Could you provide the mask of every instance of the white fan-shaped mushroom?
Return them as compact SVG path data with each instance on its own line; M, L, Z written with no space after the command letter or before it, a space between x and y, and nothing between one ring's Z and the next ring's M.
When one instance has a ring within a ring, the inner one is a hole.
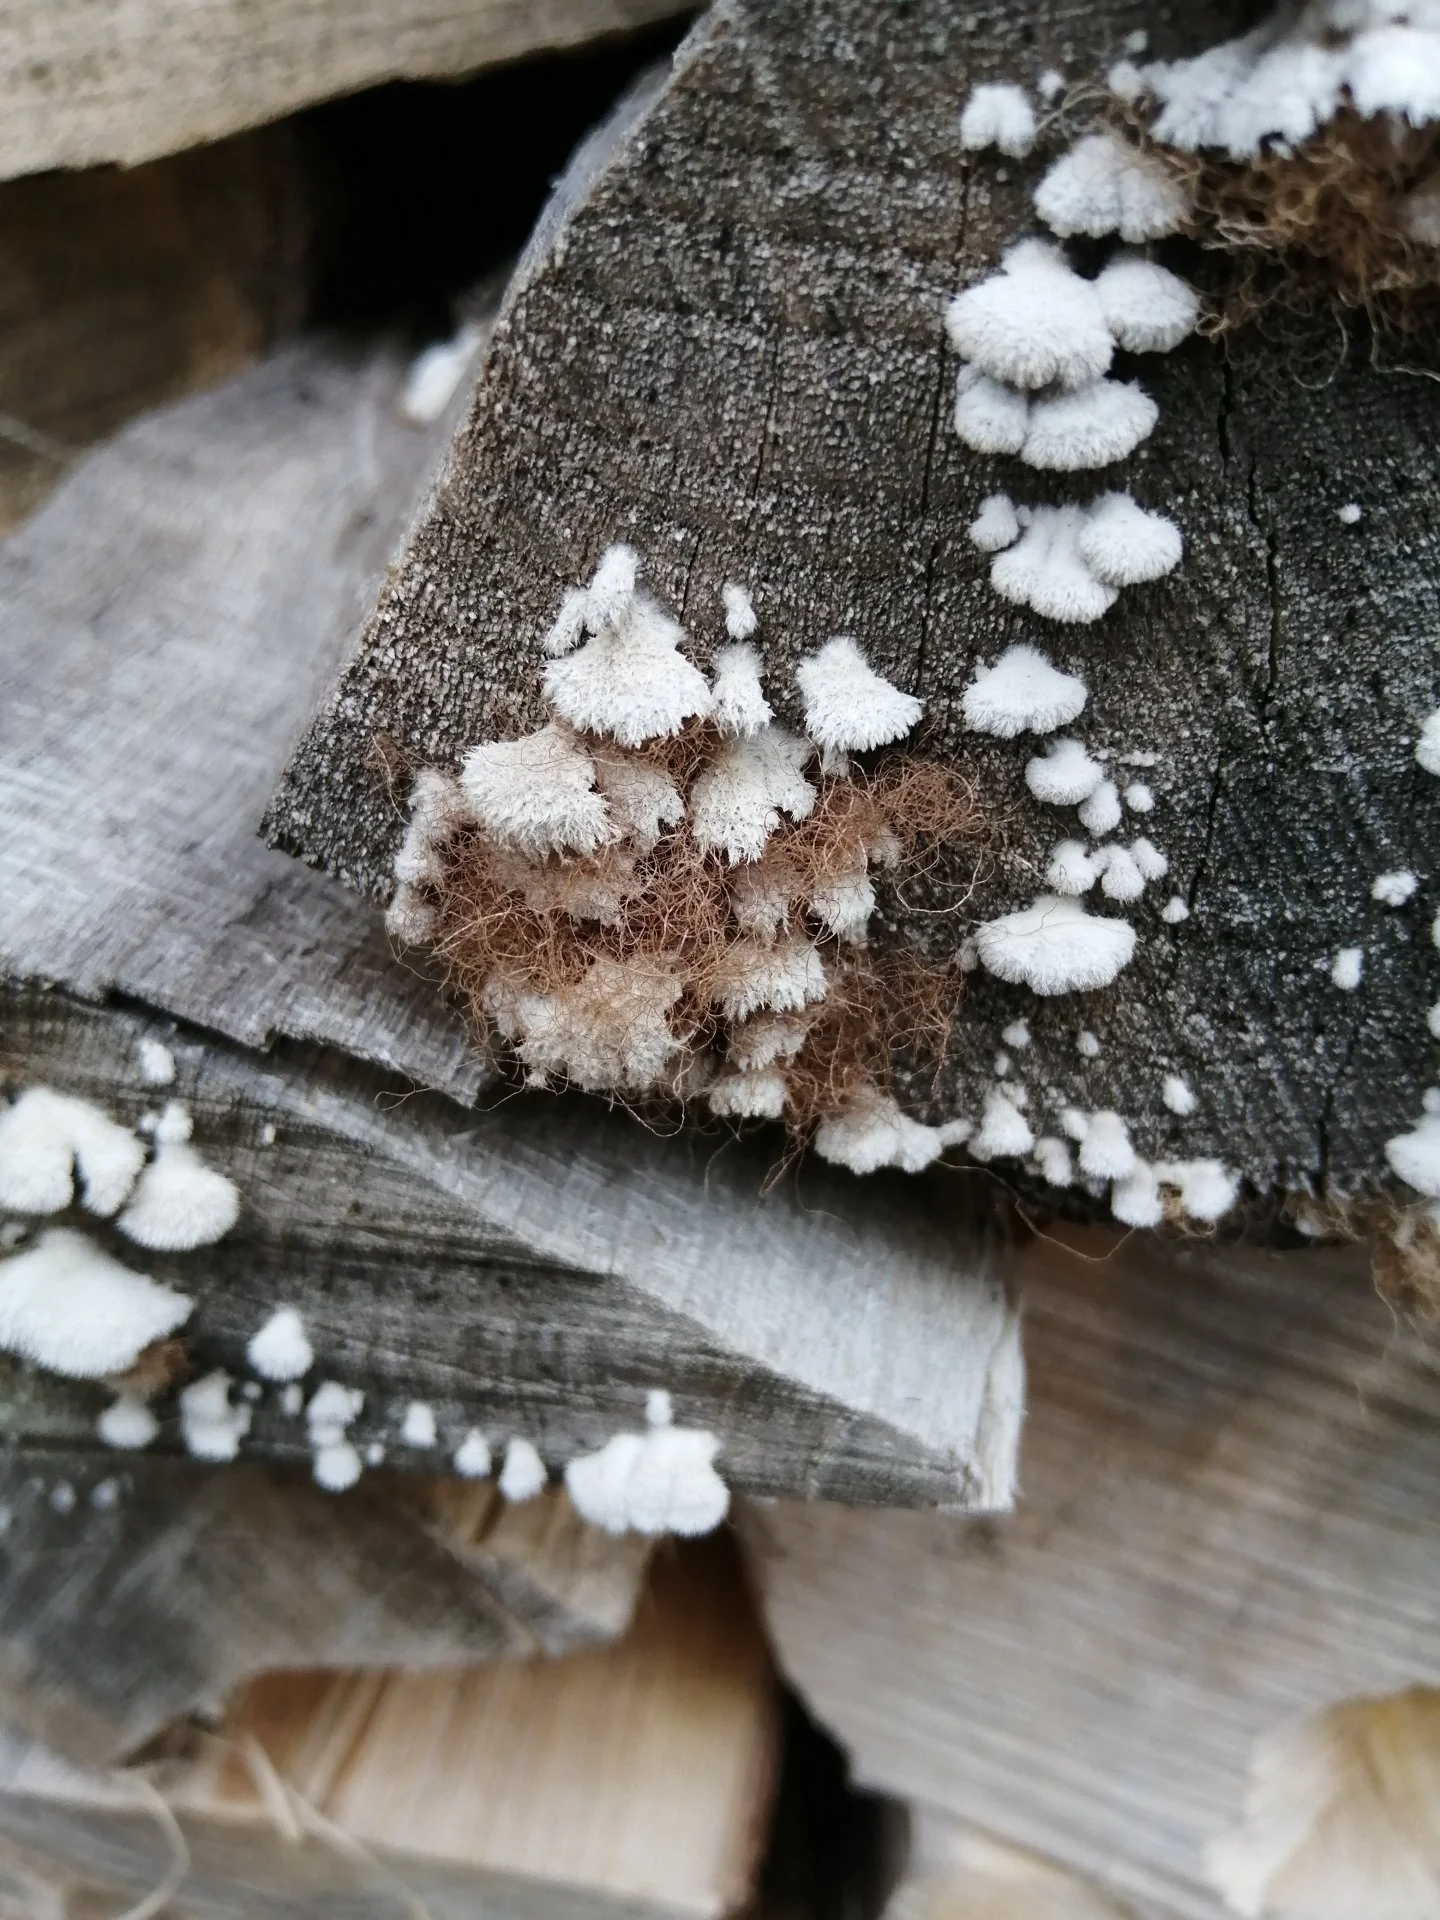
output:
M1035 113L1023 89L1014 84L979 84L970 93L960 119L960 142L965 151L980 151L993 146L1009 158L1021 159L1028 155L1034 143L1036 132Z
M923 702L893 685L870 667L855 638L840 635L827 642L817 653L800 661L795 677L805 704L805 723L809 737L828 755L862 751L892 742L909 732L922 716Z
M189 1318L194 1301L120 1264L81 1234L60 1227L46 1231L34 1245L0 1263L0 1347L47 1370L74 1378L90 1378L127 1371L145 1347L171 1334Z
M485 743L467 752L459 780L470 814L497 842L533 858L560 851L591 853L617 836L604 797L595 790L597 765L567 726L553 721L539 731L516 740Z
M960 440L972 450L986 454L1015 454L1021 451L1026 439L1032 405L1026 395L984 373L975 365L963 365L957 376L953 423Z
M962 696L962 712L968 728L1003 738L1012 738L1027 730L1042 735L1077 718L1086 704L1087 692L1083 679L1061 672L1036 648L1023 644L1010 647L992 667L980 667Z
M151 1163L145 1168L117 1224L121 1232L138 1244L155 1251L181 1251L212 1244L229 1232L239 1216L239 1189L226 1176L207 1166L193 1147L183 1142L161 1142Z
M1191 201L1181 181L1160 156L1139 149L1113 132L1102 132L1084 137L1049 168L1036 190L1034 200L1038 214L1060 237L1084 236L1099 238L1115 233L1131 243L1156 239L1180 230L1190 215Z
M1044 995L1093 990L1110 984L1134 956L1136 931L1124 920L1089 915L1074 898L1042 894L1030 906L992 920L975 930L976 947L983 965L998 977Z
M946 325L951 342L961 357L995 379L1027 391L1055 384L1070 387L1083 385L1107 372L1113 355L1113 341L1093 285L1073 272L1057 249L1040 241L1025 241L1008 251L999 272L954 296L947 310Z
M1050 743L1043 755L1036 756L1027 763L1025 777L1027 786L1036 799L1048 804L1067 806L1080 804L1092 794L1105 778L1103 765L1092 757L1081 742L1068 736Z
M1108 325L1118 346L1129 352L1170 352L1193 331L1199 319L1199 299L1187 282L1160 265L1135 254L1119 254L1104 267L1094 283Z
M748 644L738 643L721 650L715 657L713 677L713 719L724 734L743 737L753 736L769 723L773 712L763 693L760 656L756 648Z
M1156 403L1135 384L1102 379L1080 389L1032 403L1020 457L1030 466L1051 471L1075 471L1100 467L1124 459L1149 436L1159 418Z
M1178 528L1167 517L1141 508L1127 492L1110 492L1094 502L1077 528L1078 550L1083 561L1097 578L1114 588L1156 580L1173 570L1183 554L1183 540Z
M698 845L705 851L720 851L732 865L757 859L770 835L778 829L782 811L795 821L810 815L817 793L801 771L814 752L810 743L771 723L750 737L728 741L695 780L690 793L690 829Z
M678 732L687 720L711 712L711 690L701 672L678 650L686 637L683 628L643 594L636 594L578 650L551 662L543 672L543 690L558 714L576 728L613 738L629 748Z

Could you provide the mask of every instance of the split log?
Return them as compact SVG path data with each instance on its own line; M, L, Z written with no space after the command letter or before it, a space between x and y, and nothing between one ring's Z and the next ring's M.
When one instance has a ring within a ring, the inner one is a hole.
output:
M244 1691L216 1737L197 1736L153 1777L178 1815L190 1857L177 1904L216 1916L390 1916L405 1906L447 1920L491 1910L526 1920L717 1920L742 1908L754 1888L777 1770L778 1710L773 1670L726 1541L661 1556L631 1633L616 1646L555 1661L408 1676L273 1674ZM88 1775L11 1736L0 1751L0 1834L35 1868L146 1893L165 1882L172 1855L152 1811L125 1775Z
M673 0L487 0L457 10L433 0L408 5L401 19L381 0L356 8L325 0L275 0L260 10L229 0L198 13L179 0L92 0L63 12L8 0L0 13L0 89L7 102L6 124L0 135L0 178L55 168L89 167L106 161L128 166L275 120L309 103L395 79L457 77L485 67L622 33L683 9Z
M647 1386L674 1389L680 1416L723 1437L725 1475L757 1491L911 1503L1004 1504L1018 1430L1018 1331L999 1273L989 1200L970 1193L859 1193L809 1169L762 1193L773 1170L760 1148L661 1138L595 1105L511 1100L479 1114L454 1103L475 1095L482 1070L433 987L394 960L372 907L257 843L252 830L295 725L413 498L427 442L394 418L397 369L382 356L347 363L314 345L293 348L221 390L134 426L87 464L0 553L11 635L0 661L0 878L4 972L68 991L13 990L6 999L4 1070L13 1088L38 1082L86 1095L131 1125L158 1102L137 1071L140 1039L163 1037L179 1063L173 1094L194 1110L197 1146L239 1184L246 1206L237 1232L203 1255L145 1257L198 1303L186 1332L195 1365L244 1371L246 1343L277 1303L302 1311L321 1371L367 1392L357 1441L389 1445L409 1399L432 1404L443 1445L394 1457L435 1472L468 1427L530 1437L553 1467L637 1421ZM91 1433L99 1396L85 1387L43 1391L23 1371L11 1380L5 1417L20 1434ZM304 1427L266 1401L246 1444L273 1458L304 1458ZM99 1012L75 998L109 994L131 1005Z
M1385 1179L1384 1141L1413 1122L1434 1067L1423 1012L1434 995L1429 860L1440 792L1412 755L1436 676L1435 383L1335 360L1317 335L1281 352L1252 332L1143 363L1161 422L1128 479L1182 525L1188 558L1163 584L1128 591L1098 628L1044 626L997 595L967 531L981 497L1022 477L1025 500L1087 500L1109 476L1058 481L964 451L947 418L956 365L941 328L943 303L1034 224L1029 197L1047 155L1019 165L962 151L956 111L975 82L1098 77L1132 30L1153 28L1152 54L1193 53L1249 24L1245 6L1214 0L1163 16L1141 4L876 9L863 0L782 0L772 7L718 7L694 29L663 92L545 233L513 287L467 427L340 684L293 759L271 816L278 842L383 898L400 825L363 770L377 732L450 766L477 740L512 736L539 719L540 643L565 592L619 536L637 548L647 580L691 631L702 663L723 639L722 583L750 585L781 716L798 720L793 664L837 630L860 634L876 667L928 702L927 751L961 764L1007 835L993 873L964 912L897 921L918 942L953 950L973 925L1029 900L1069 819L1031 800L1022 776L1031 745L980 741L965 730L960 697L975 668L1015 641L1036 642L1089 688L1083 736L1119 769L1152 754L1156 811L1137 824L1169 856L1170 879L1135 908L1138 956L1111 989L1048 999L975 972L934 1110L973 1114L1007 1024L1025 1018L1034 1044L1010 1069L1045 1106L1119 1111L1147 1160L1217 1156L1265 1194L1325 1184L1342 1198ZM1379 871L1415 868L1422 883L1403 909L1370 898ZM1347 994L1328 980L1338 948L1366 948L1363 990ZM1182 1120L1162 1097L1167 1073L1188 1080L1197 1110ZM1331 376L1317 405L1305 371L1316 357ZM1099 1054L1076 1055L1080 1029L1098 1038ZM1171 891L1189 918L1161 920Z
M1164 1261L1151 1248L1098 1259L1093 1241L1081 1256L1039 1247L1027 1264L1030 1402L1018 1513L1002 1524L788 1506L745 1511L743 1525L782 1668L849 1752L857 1779L1038 1857L1139 1913L1216 1920L1223 1907L1206 1882L1205 1847L1239 1825L1254 1742L1299 1717L1353 1695L1374 1695L1440 1679L1434 1599L1440 1574L1440 1441L1433 1418L1437 1356L1398 1326L1358 1273L1336 1255L1272 1256L1197 1246Z
M281 1303L298 1309L315 1354L312 1378L333 1377L366 1393L349 1440L388 1448L390 1463L435 1473L471 1426L500 1448L512 1433L529 1438L553 1470L641 1421L648 1387L669 1388L681 1423L718 1433L726 1481L761 1494L992 1508L1008 1504L1021 1414L1019 1324L1001 1273L1002 1241L985 1197L883 1180L871 1191L819 1170L766 1186L772 1167L761 1146L660 1136L591 1102L507 1102L476 1112L331 1054L277 1043L264 1057L136 1013L93 1011L51 992L8 996L3 1063L10 1085L45 1084L78 1094L132 1125L156 1099L137 1073L139 1041L164 1031L177 1065L172 1094L192 1110L195 1146L239 1185L243 1214L230 1236L194 1254L145 1253L81 1212L55 1218L106 1239L115 1255L195 1299L183 1334L192 1369L247 1373L246 1344ZM38 1396L42 1427L76 1441L92 1430L102 1390L56 1382L42 1396L24 1372L8 1418L28 1428ZM274 1391L254 1409L245 1451L296 1463L309 1457L306 1427ZM409 1401L427 1402L438 1426L434 1448L396 1444ZM178 1440L172 1401L157 1401L167 1443Z
M309 296L315 179L304 147L291 130L277 127L127 173L109 169L81 176L52 175L6 184L0 194L0 531L27 514L86 450L136 414L230 376L300 324ZM16 7L36 35L60 24L62 15ZM147 96L159 111L169 107L163 91ZM16 130L8 120L0 145Z
M110 1461L20 1450L1 1469L0 1697L6 1722L74 1761L104 1766L118 1761L156 1737L171 1720L195 1711L213 1713L240 1682L271 1667L453 1668L465 1662L561 1653L612 1639L628 1625L643 1575L648 1542L615 1540L583 1526L558 1496L506 1515L496 1494L457 1542L447 1486L379 1478L335 1500L299 1476L248 1465L222 1470L149 1457Z

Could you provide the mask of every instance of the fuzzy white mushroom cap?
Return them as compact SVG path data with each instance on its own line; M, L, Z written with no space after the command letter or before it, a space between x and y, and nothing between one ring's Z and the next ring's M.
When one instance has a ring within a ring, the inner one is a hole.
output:
M784 1114L787 1090L785 1078L778 1068L770 1067L758 1070L729 1072L720 1076L707 1089L705 1097L711 1110L719 1116L736 1118L782 1119Z
M1045 883L1048 890L1056 894L1077 897L1089 891L1099 877L1101 868L1080 841L1068 839L1057 844L1052 852L1045 876Z
M407 1404L402 1421L400 1439L405 1446L424 1449L433 1448L437 1442L437 1427L433 1409L428 1402L413 1400Z
M1105 466L1125 458L1150 435L1160 415L1156 403L1137 384L1101 379L1086 386L1032 403L1020 456L1030 466L1049 471L1077 471Z
M148 1447L158 1435L159 1423L149 1406L135 1394L121 1393L99 1416L96 1423L97 1435L105 1445L120 1450L133 1451Z
M1362 982L1365 953L1362 947L1347 947L1339 950L1336 954L1330 970L1330 977L1333 984L1343 991L1356 991Z
M0 1206L17 1212L41 1214L63 1210L73 1199L73 1170L80 1173L83 1201L88 1211L104 1216L112 1215L128 1194L145 1160L145 1145L137 1136L88 1102L40 1086L27 1089L12 1106L0 1111Z
M1122 811L1117 786L1108 778L1100 781L1078 809L1078 815L1082 825L1092 834L1098 836L1114 831L1121 821Z
M923 714L923 702L894 686L871 668L857 642L851 636L836 636L815 653L800 662L795 677L805 704L805 725L810 738L828 754L863 751L895 741L910 731Z
M141 1079L148 1086L160 1087L173 1084L176 1076L175 1060L170 1048L154 1037L146 1036L141 1039L137 1048Z
M1019 1109L1007 1094L997 1089L988 1093L985 1100L980 1128L969 1140L969 1150L974 1158L985 1161L995 1158L1019 1158L1030 1153L1035 1143L1033 1132Z
M702 673L678 650L686 637L682 627L643 594L636 594L613 622L607 622L579 649L551 662L543 672L543 690L558 714L577 729L610 737L630 748L678 732L688 719L708 715L712 704L711 690Z
M1146 883L1161 880L1169 871L1169 860L1149 839L1142 836L1131 841L1129 852Z
M982 552L995 553L1011 545L1020 537L1021 523L1013 502L1002 492L983 498L975 519L969 527L969 535L973 544ZM1437 770L1440 770L1440 728L1437 728Z
M1229 1212L1239 1198L1239 1180L1216 1159L1197 1159L1188 1161L1155 1163L1154 1172L1158 1181L1177 1190L1182 1210L1188 1216L1205 1224L1212 1224Z
M1193 288L1176 274L1142 256L1121 253L1105 265L1094 283L1107 323L1118 346L1129 352L1170 352L1193 332L1199 318L1199 299Z
M1130 850L1118 844L1111 844L1095 850L1094 860L1101 873L1101 889L1107 898L1124 903L1132 902L1144 895L1145 879Z
M490 1447L483 1434L477 1429L471 1428L452 1456L452 1465L455 1472L463 1478L481 1479L489 1477L492 1467L492 1455Z
M808 1026L804 1017L793 1014L764 1013L731 1030L726 1054L732 1065L743 1072L757 1072L796 1055L804 1047Z
M1386 1158L1393 1172L1408 1185L1431 1197L1440 1197L1440 1116L1425 1113L1412 1131L1392 1137L1385 1145Z
M1190 917L1189 905L1181 895L1173 895L1161 910L1161 920L1169 925L1178 925Z
M720 650L715 656L713 672L713 717L720 730L728 735L750 738L771 722L772 710L763 693L760 654L754 646L739 643Z
M813 891L808 900L809 910L826 931L838 939L856 945L863 945L867 942L869 924L876 902L874 887L865 871L861 870L841 877Z
M733 641L741 642L750 639L758 628L758 620L749 591L739 583L727 583L722 589L722 602L725 614L726 631Z
M363 1471L363 1465L359 1451L346 1439L335 1439L323 1442L315 1450L312 1457L312 1472L315 1483L325 1491L339 1493L347 1491L357 1483Z
M1003 738L1012 738L1027 730L1042 735L1077 718L1086 704L1087 690L1083 679L1060 671L1036 648L1023 644L1010 647L992 667L980 667L962 696L962 712L968 728Z
M810 815L817 793L801 771L813 755L811 743L772 723L750 737L728 741L695 779L689 797L691 833L703 851L721 851L731 865L758 859L770 835L780 827L782 811L795 821Z
M602 956L594 961L580 982L547 995L503 980L492 980L486 989L485 1006L503 1036L513 1044L520 1060L536 1074L563 1076L586 1091L645 1090L657 1084L680 1046L665 1017L682 993L682 980L656 963L642 960L618 961Z
M1102 1110L1089 1114L1084 1138L1080 1145L1079 1164L1082 1173L1103 1180L1122 1180L1132 1173L1138 1161L1124 1121L1118 1113L1110 1110Z
M1195 1094L1183 1077L1175 1074L1165 1075L1162 1085L1162 1100L1167 1109L1181 1117L1187 1117L1194 1113L1198 1104Z
M1384 113L1399 115L1415 127L1431 126L1440 120L1440 35L1419 25L1394 23L1378 26L1355 37L1346 62L1345 79L1358 112L1366 117Z
M692 1536L707 1534L720 1524L729 1510L729 1490L712 1465L721 1445L715 1434L671 1425L669 1396L653 1396L646 1412L652 1423L644 1434L618 1433L597 1452L572 1459L565 1469L565 1483L572 1502L583 1519L615 1535L634 1531L652 1537L668 1534Z
M143 1171L132 1196L118 1220L119 1230L135 1243L154 1251L182 1251L213 1244L230 1231L239 1216L240 1190L227 1177L207 1165L193 1147L183 1142L160 1142L152 1162Z
M246 1358L252 1369L266 1379L277 1382L286 1382L300 1379L309 1371L314 1361L313 1349L307 1337L301 1315L293 1306L279 1306L247 1344Z
M230 1375L219 1368L184 1389L178 1397L182 1437L187 1450L192 1456L211 1462L229 1462L237 1456L241 1441L249 1431L252 1415L250 1406L243 1402L232 1405L229 1397Z
M1033 109L1023 89L1013 84L981 84L972 89L960 118L960 143L965 151L979 151L993 147L1008 157L1018 159L1026 157L1033 146L1036 134L1036 121Z
M1064 1139L1053 1136L1043 1136L1035 1141L1032 1157L1036 1167L1047 1184L1060 1189L1068 1188L1073 1184L1074 1170L1070 1147Z
M533 1499L544 1491L548 1481L548 1473L543 1460L534 1445L527 1439L518 1436L511 1439L507 1447L498 1482L499 1493L511 1504L520 1504Z
M1115 1181L1111 1189L1110 1203L1113 1217L1125 1225L1139 1229L1148 1229L1160 1226L1164 1217L1164 1208L1159 1184L1154 1169L1146 1163L1137 1159L1129 1173Z
M1162 158L1139 149L1115 133L1103 132L1084 137L1049 168L1036 190L1033 202L1041 218L1060 237L1085 236L1098 239L1117 232L1126 242L1138 243L1163 237L1179 230L1191 215L1190 196Z
M645 760L603 748L594 755L596 784L608 805L612 825L641 853L648 853L657 845L664 828L680 824L685 812L685 802L677 786L664 771Z
M1072 506L1036 508L1018 543L995 556L991 568L991 585L1004 597L1062 623L1089 623L1099 618L1115 603L1117 588L1098 579L1081 554L1080 536L1087 523L1083 510Z
M1401 870L1383 873L1375 878L1371 886L1371 897L1380 904L1394 908L1402 906L1415 896L1418 886L1418 879L1413 871Z
M1072 271L1058 249L1040 241L1024 241L1006 253L999 272L955 295L946 312L947 333L957 353L995 379L1027 391L1052 385L1080 386L1105 374L1113 357L1113 341L1093 285Z
M1025 394L991 377L973 364L964 364L957 374L953 425L963 444L980 454L1019 454L1026 441L1032 405Z
M736 942L727 955L724 968L716 984L715 999L728 1020L743 1020L761 1011L796 1012L825 998L829 983L819 955L807 941L792 937L767 944L763 940L749 939Z
M1025 776L1027 786L1036 799L1048 804L1068 806L1084 802L1105 779L1103 766L1093 759L1080 741L1066 736L1051 743L1044 754L1033 758L1026 765Z
M872 1088L854 1098L842 1111L825 1117L817 1128L813 1144L818 1157L863 1176L893 1166L907 1172L920 1172L933 1163L948 1145L961 1143L972 1129L962 1120L939 1127L929 1127L904 1114L892 1097Z
M51 1372L74 1378L93 1378L126 1371L148 1345L175 1332L191 1316L193 1300L123 1266L81 1234L56 1227L45 1232L33 1246L0 1262L0 1348Z
M1076 533L1080 556L1096 577L1114 588L1156 580L1174 569L1183 554L1183 540L1178 528L1167 517L1141 508L1128 493L1110 492L1093 504Z
M1434 775L1440 776L1440 708L1425 718L1415 750L1415 759L1422 769Z
M552 722L538 731L516 740L485 743L468 751L459 780L470 814L493 839L528 856L541 857L550 852L571 851L589 854L617 836L604 797L595 790L597 765L567 726Z
M1029 906L981 925L974 936L981 963L1000 979L1027 986L1040 995L1093 990L1111 984L1135 954L1136 932L1125 920L1089 915L1074 898L1042 894Z

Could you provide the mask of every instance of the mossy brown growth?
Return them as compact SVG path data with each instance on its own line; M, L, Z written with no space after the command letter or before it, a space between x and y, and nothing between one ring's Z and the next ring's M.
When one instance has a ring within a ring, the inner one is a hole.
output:
M819 776L803 818L784 818L778 809L758 858L734 863L700 846L686 817L651 835L628 833L589 853L526 858L470 821L455 823L434 848L433 876L420 888L429 946L491 1059L514 1058L532 1083L574 1084L641 1104L685 1102L724 1082L735 1092L714 1101L716 1111L782 1117L797 1133L867 1090L889 1088L895 1056L939 1060L963 989L961 970L896 947L873 951L866 938L875 875L888 887L931 872L945 849L966 878L954 894L954 911L968 900L994 835L964 776L942 765L892 753L873 768ZM683 797L726 745L709 722L692 722L671 739L623 754L625 765L663 776ZM621 750L584 744L613 763Z

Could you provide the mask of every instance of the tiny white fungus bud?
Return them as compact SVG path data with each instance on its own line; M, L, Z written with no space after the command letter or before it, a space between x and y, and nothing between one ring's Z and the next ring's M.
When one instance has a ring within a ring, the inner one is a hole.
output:
M1006 1045L1018 1051L1023 1051L1031 1045L1031 1033L1028 1025L1023 1019L1008 1024L1002 1031L1002 1039Z
M1425 718L1415 750L1415 759L1422 769L1431 774L1440 776L1440 708Z
M453 1455L452 1462L455 1473L465 1478L480 1479L489 1477L492 1466L492 1457L490 1448L482 1433L477 1428L471 1428Z
M1330 977L1334 985L1344 991L1354 991L1360 986L1363 973L1364 949L1360 947L1347 947L1338 951L1332 964Z
M1082 1058L1089 1059L1098 1057L1102 1050L1098 1037L1091 1030L1081 1030L1076 1036L1076 1051Z
M1172 896L1161 910L1161 918L1166 924L1173 925L1179 924L1190 918L1190 908L1184 898L1178 894Z
M722 588L722 601L725 613L726 632L733 641L740 642L749 640L757 630L758 620L749 592L742 584L728 583Z
M172 1084L176 1076L176 1069L173 1055L168 1047L154 1037L144 1037L139 1041L138 1054L141 1079L146 1085L160 1087Z
M1153 810L1155 803L1153 791L1147 782L1134 782L1125 789L1124 798L1126 805L1134 812L1147 813Z
M427 1402L411 1401L406 1407L401 1429L401 1440L404 1445L415 1448L433 1448L437 1442L437 1429L433 1409Z
M1413 897L1418 887L1417 877L1413 872L1407 870L1384 873L1376 877L1371 886L1371 897L1377 902L1388 907L1396 908L1404 905Z
M1138 1229L1150 1229L1160 1225L1164 1217L1164 1209L1155 1170L1143 1161L1137 1160L1129 1173L1115 1180L1111 1189L1111 1211L1114 1218L1123 1224Z
M299 1312L291 1306L279 1306L249 1341L246 1352L249 1365L264 1378L277 1383L301 1379L313 1364L314 1355Z
M1032 150L1036 133L1036 123L1033 109L1023 89L1013 84L981 84L972 90L960 118L960 143L966 151L980 151L993 147L1009 158L1022 159Z
M467 371L487 339L487 330L474 321L465 321L449 340L434 343L422 350L411 363L399 404L401 416L412 425L426 425L438 420L448 407Z
M1130 851L1121 845L1113 844L1098 849L1094 858L1101 871L1101 890L1110 899L1125 903L1133 902L1143 895L1145 884L1144 876Z
M1175 1074L1165 1075L1162 1086L1162 1098L1165 1105L1170 1111L1181 1117L1187 1117L1195 1112L1198 1103L1195 1095L1184 1078Z
M1075 1176L1071 1151L1066 1141L1054 1136L1043 1136L1035 1141L1033 1157L1039 1172L1048 1185L1062 1189L1070 1187Z
M983 499L975 519L970 525L969 536L973 544L982 552L995 553L1013 544L1020 536L1021 526L1014 504L1007 495L998 492ZM1440 716L1437 716L1437 770L1440 770Z
M1338 511L1337 517L1342 525L1351 526L1357 524L1362 517L1362 509L1358 504L1349 503L1342 506Z
M1106 778L1101 780L1077 810L1081 822L1090 833L1097 836L1112 832L1119 826L1122 816L1118 789L1112 780Z
M1086 1133L1079 1152L1079 1165L1082 1173L1107 1181L1124 1179L1134 1170L1137 1159L1122 1117L1114 1111L1103 1110L1090 1113Z
M973 1157L983 1162L995 1158L1016 1158L1028 1155L1034 1144L1034 1135L1020 1110L1007 1093L996 1089L987 1094L982 1113L981 1125L969 1142L969 1150Z
M229 1462L237 1456L240 1443L249 1430L252 1416L250 1407L244 1403L232 1405L229 1398L230 1375L218 1368L183 1390L179 1396L182 1439L191 1456L212 1462Z
M342 1438L325 1440L315 1448L312 1458L312 1472L315 1483L324 1490L333 1493L345 1492L354 1486L362 1475L363 1467L360 1454L350 1442Z
M498 1483L500 1494L511 1504L527 1502L543 1492L548 1482L548 1474L543 1460L534 1445L525 1438L516 1436L509 1441Z
M1130 853L1146 882L1155 882L1165 877L1169 869L1169 860L1148 838L1138 837L1130 843Z
M135 1395L121 1393L99 1416L96 1425L97 1434L105 1445L118 1450L138 1450L149 1446L159 1433L159 1422L149 1407Z

